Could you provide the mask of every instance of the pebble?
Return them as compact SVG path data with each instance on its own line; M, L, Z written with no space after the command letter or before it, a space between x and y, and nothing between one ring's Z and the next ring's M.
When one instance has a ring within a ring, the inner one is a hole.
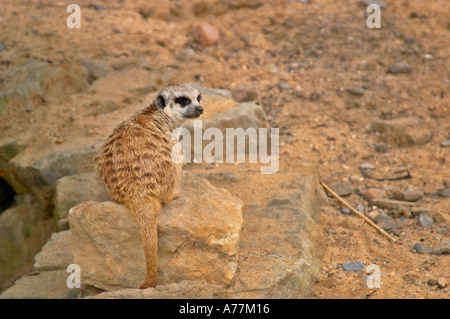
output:
M396 218L403 217L408 219L412 217L411 211L407 208L405 207L401 207L395 211L395 216Z
M392 210L398 209L401 207L410 207L412 208L415 204L415 203L403 201L394 200L379 198L377 199L369 200L369 204L372 206L376 206L380 208Z
M213 25L210 24L206 22L201 22L194 27L193 33L195 40L204 46L208 46L212 45L218 41L219 37L219 29Z
M395 74L407 74L411 73L412 69L409 64L405 63L401 63L403 64L398 64L393 66L388 69L388 73Z
M431 215L431 210L429 208L425 207L411 207L411 213L415 216L417 216L421 214L422 213L427 213L427 214Z
M352 271L358 274L364 269L364 264L360 261L350 261L352 262L343 263L342 266L343 269L348 272Z
M281 89L290 89L291 87L289 83L284 81L280 83L279 86Z
M363 192L360 187L357 187L355 191L355 195L356 194L359 196L363 196Z
M351 214L352 212L348 207L344 206L342 207L341 208L341 213L346 214Z
M384 229L388 232L392 232L396 235L400 234L400 230L401 226L390 217L385 214L386 213L382 213L380 214L374 218L376 224L380 227Z
M415 39L414 38L406 37L405 36L404 40L406 44L411 44L415 43Z
M441 147L450 147L450 139L447 140L442 142L440 144ZM0 46L0 50L1 52L1 48Z
M417 253L421 254L432 253L433 251L433 249L429 247L423 245L419 243L416 243L413 247L413 248Z
M419 223L423 228L427 228L431 226L433 224L433 220L426 212L420 214L418 219Z
M446 278L444 277L439 277L437 281L437 284L440 289L442 289L446 287L448 283L447 282Z
M383 144L376 144L374 147L376 152L381 153L386 153L388 152L388 148L386 144L382 143Z
M354 190L354 189L353 185L349 182L345 182L347 183L334 183L330 184L330 188L338 195L342 197L350 195Z
M386 3L378 0L361 0L361 3L366 6L368 6L372 4L376 4L377 5L381 8L385 8L386 7Z
M435 279L429 279L427 283L428 283L429 286L436 286L438 283L439 282Z
M95 9L97 11L105 11L106 9L106 7L102 5L95 4L91 4L87 7Z
M450 232L449 228L448 228L445 226L442 225L436 229L436 232L441 235L446 237L449 236Z
M120 34L121 32L121 30L119 28L115 27L114 29L113 27L113 32L116 32L114 33Z
M403 197L405 201L411 202L415 202L421 199L424 195L425 194L421 191L411 190L407 190L403 192Z
M373 169L375 168L372 164L368 163L363 163L361 164L360 165L360 169Z
M349 93L353 95L362 96L364 93L364 89L359 87L352 87L350 88L346 88L345 90Z
M0 44L0 52L6 49L7 48L5 44L1 43Z
M368 200L371 200L379 198L385 198L386 196L386 192L380 189L376 188L370 188L363 193L363 197Z
M433 249L433 253L437 255L446 255L450 254L450 240L441 240Z
M254 101L258 96L258 92L256 88L252 85L243 85L232 90L232 98L238 102L245 102Z
M438 195L445 198L450 198L450 190L444 190L442 189L437 191L437 195Z

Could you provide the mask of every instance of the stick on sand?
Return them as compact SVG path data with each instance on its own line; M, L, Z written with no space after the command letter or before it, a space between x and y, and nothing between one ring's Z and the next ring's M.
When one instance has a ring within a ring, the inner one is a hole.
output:
M322 186L340 202L360 217L362 218L368 223L376 229L382 234L387 237L393 242L396 242L396 239L391 236L381 228L374 223L368 218L363 214L355 209L343 199L333 191L327 185L322 182L321 181Z

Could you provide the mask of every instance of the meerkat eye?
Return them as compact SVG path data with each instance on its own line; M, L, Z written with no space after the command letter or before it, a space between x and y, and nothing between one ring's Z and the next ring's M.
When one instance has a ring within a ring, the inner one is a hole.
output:
M197 98L197 100L200 104L201 100L201 96L200 94Z
M165 104L165 100L163 96L158 96L157 99L158 103L162 109L163 107L164 109L166 102Z
M189 98L183 97L178 97L180 98L176 98L175 102L179 104L180 104L181 107L184 107L192 102L191 101Z

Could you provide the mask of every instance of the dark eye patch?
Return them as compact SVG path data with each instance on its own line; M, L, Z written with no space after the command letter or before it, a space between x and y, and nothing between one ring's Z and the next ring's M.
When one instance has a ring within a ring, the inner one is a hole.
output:
M201 100L201 96L200 94L197 98L197 100L200 104Z
M184 107L192 102L191 101L189 98L185 97L179 97L175 99L175 102L179 104L180 104L180 106Z

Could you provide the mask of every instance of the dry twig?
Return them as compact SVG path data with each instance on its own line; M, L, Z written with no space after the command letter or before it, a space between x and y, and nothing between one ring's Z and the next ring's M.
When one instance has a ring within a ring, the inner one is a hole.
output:
M363 219L377 230L383 235L389 238L391 241L396 242L395 238L391 236L381 228L374 223L368 218L363 214L355 209L343 199L332 190L325 183L321 182L322 186L341 203L351 210L353 212Z

